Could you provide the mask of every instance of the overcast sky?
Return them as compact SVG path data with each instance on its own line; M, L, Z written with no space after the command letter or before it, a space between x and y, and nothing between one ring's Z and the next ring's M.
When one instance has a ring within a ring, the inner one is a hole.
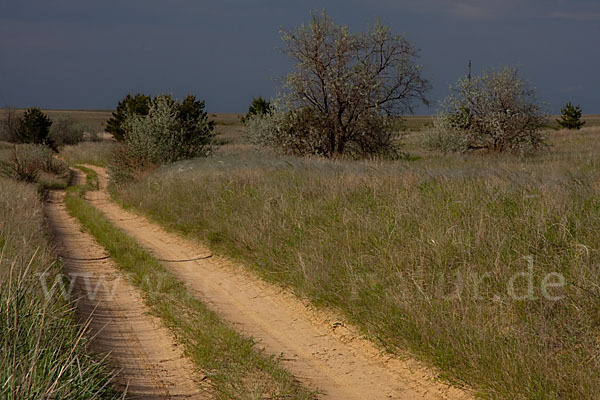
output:
M281 45L279 30L292 28L310 19L310 11L325 8L337 23L346 24L356 31L364 29L378 18L406 37L420 50L426 76L433 84L431 108L421 107L417 111L422 114L435 113L436 103L448 94L448 86L466 73L468 60L472 58L474 72L506 65L520 65L524 76L538 89L538 97L547 102L549 111L556 112L568 100L581 104L585 113L600 113L600 0L333 0L329 1L267 0L119 0L37 0L0 0L0 103L24 107L95 109L111 109L127 93L171 93L179 98L191 93L206 101L208 110L214 112L244 112L253 96L272 97L276 92L275 78L284 75L289 67L288 60L277 50Z

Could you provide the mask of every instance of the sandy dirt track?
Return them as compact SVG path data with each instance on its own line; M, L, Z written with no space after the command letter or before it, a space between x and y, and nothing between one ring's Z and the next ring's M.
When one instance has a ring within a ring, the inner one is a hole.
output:
M79 319L85 321L92 316L88 335L92 338L92 350L102 353L110 353L110 363L120 371L115 380L119 389L126 390L128 399L211 399L208 386L203 388L192 377L193 366L189 360L183 358L182 350L176 346L167 329L161 326L159 319L148 314L148 309L137 292L117 270L103 248L89 234L82 232L79 222L68 214L64 204L64 191L51 191L45 206L46 219L55 239L57 250L64 263L65 272L73 285L73 295L77 302Z
M143 217L123 209L111 201L105 190L107 179L106 172L102 168L86 165L98 173L101 191L88 193L86 198L107 216L109 220L128 234L156 257L163 260L181 260L198 259L190 262L163 262L166 268L187 284L188 290L240 331L255 338L262 347L271 354L283 356L283 365L304 384L321 392L320 398L345 400L360 399L462 399L472 398L469 393L447 385L436 380L435 373L412 360L403 360L382 355L371 342L361 338L353 328L340 324L338 318L316 310L281 288L265 283L242 267L220 257L196 259L210 255L210 251L202 245L165 230Z

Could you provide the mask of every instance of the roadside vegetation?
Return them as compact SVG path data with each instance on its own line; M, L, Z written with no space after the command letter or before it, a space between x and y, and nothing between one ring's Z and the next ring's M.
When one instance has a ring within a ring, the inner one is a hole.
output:
M169 95L159 95L153 98L147 96L139 95L132 97L128 95L118 106L117 110L107 124L107 128L112 130L115 125L121 130L117 137L120 142L111 156L109 167L111 178L116 182L123 182L135 179L158 165L201 156L205 156L210 153L214 135L214 122L208 119L208 115L205 111L205 103L190 95L180 102L174 99ZM132 110L131 102L145 104L144 112L136 112ZM127 111L123 117L118 113L120 107L125 107Z
M69 165L86 164L90 164L105 167L108 165L113 153L117 147L117 144L111 141L89 142L85 141L71 146L66 146L60 151L60 155Z
M15 400L32 399L116 399L122 397L111 390L112 373L105 362L86 352L88 342L84 335L84 329L76 320L72 304L59 295L46 298L44 288L50 291L61 268L45 230L41 199L35 185L20 182L0 176L0 278L0 398ZM46 275L40 280L40 274Z
M7 144L4 148L0 148L0 176L11 178L18 181L29 183L37 183L40 191L50 188L64 188L68 184L69 172L67 164L60 160L54 157L53 151L47 146L40 144Z
M268 398L313 399L314 394L303 389L289 373L279 366L277 358L258 351L253 341L245 338L221 321L217 315L188 293L185 285L164 269L161 264L133 240L109 222L103 214L82 198L84 192L93 188L97 181L94 171L79 167L87 174L88 182L87 186L70 188L66 201L68 210L81 221L82 225L106 248L112 258L123 271L129 275L132 283L140 289L149 307L177 337L178 341L184 345L186 353L202 372L206 373L219 399L261 399Z

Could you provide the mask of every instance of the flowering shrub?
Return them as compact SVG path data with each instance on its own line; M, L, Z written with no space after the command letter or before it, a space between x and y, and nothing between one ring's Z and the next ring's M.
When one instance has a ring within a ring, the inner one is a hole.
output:
M435 119L433 126L425 131L426 143L431 148L443 151L465 152L479 150L526 153L537 150L545 145L544 136L541 131L546 118L535 98L535 90L519 76L518 68L506 67L502 70L484 72L481 76L477 76L472 79L460 79L453 88L454 93L443 102L441 111Z

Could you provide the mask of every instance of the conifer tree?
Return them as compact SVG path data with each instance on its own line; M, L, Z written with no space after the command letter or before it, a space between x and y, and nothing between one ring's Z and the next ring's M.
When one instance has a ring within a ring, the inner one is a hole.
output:
M582 111L580 105L574 106L569 100L561 110L561 118L557 120L560 127L566 129L580 129L585 123L585 121L581 121Z

